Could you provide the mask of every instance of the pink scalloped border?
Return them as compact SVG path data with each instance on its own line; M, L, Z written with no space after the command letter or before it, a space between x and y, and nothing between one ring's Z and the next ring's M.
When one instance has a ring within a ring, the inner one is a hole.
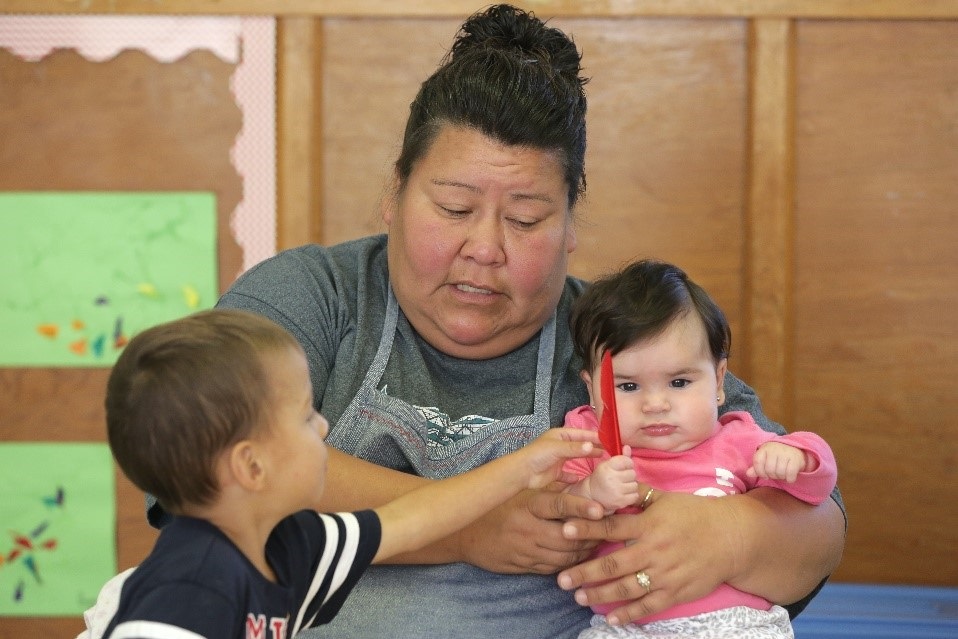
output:
M195 49L209 50L223 60L237 65L231 80L231 88L243 115L243 123L230 154L231 161L242 179L242 198L231 216L231 227L243 252L243 270L274 254L276 242L275 81L275 20L271 17L109 16L46 16L4 15L0 18L0 45L26 61L38 61L59 47L75 49L88 60L98 62L109 60L125 49L140 49L162 62L173 62Z

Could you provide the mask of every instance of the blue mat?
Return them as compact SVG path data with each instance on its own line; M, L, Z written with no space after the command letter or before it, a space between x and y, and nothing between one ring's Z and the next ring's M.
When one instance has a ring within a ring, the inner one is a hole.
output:
M958 639L958 588L835 583L828 583L809 605L793 622L796 639L834 639L847 638L890 639Z

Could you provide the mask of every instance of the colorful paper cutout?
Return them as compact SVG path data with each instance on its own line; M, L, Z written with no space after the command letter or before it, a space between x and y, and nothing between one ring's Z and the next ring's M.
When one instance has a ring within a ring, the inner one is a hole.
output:
M136 333L155 324L213 306L217 298L215 197L209 193L89 193L0 193L0 273L11 274L0 288L0 366L112 366L126 342Z
M102 443L2 443L0 447L0 597L0 616L64 616L80 614L94 602L101 586L117 571L115 540L115 491L113 462L108 446Z

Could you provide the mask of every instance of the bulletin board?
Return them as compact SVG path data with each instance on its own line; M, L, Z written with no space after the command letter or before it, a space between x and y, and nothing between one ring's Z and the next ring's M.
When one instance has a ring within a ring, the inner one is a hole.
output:
M237 215L256 207L266 218L267 252L274 248L274 196L269 187L250 193L251 178L236 167L243 141L250 142L250 121L237 94L238 73L244 58L231 59L214 47L185 49L164 58L134 47L119 50L100 60L77 48L56 48L31 58L0 44L0 193L100 194L119 193L165 193L206 194L214 200L215 281L204 297L218 296L244 269L268 254L250 250L237 228ZM43 442L67 447L82 443L102 445L105 440L104 396L109 366L42 366L0 365L0 441L5 444ZM137 565L152 547L157 533L146 524L142 494L115 468L116 571ZM81 616L25 617L0 616L1 635L74 637L84 627ZM51 545L47 531L25 523L21 542L4 539L4 547L25 541L37 530L36 543ZM179 284L175 294L184 301L186 311L199 302ZM262 88L263 100L272 104L272 86ZM39 554L49 567L56 553ZM30 574L24 572L27 595L31 585ZM258 152L272 159L272 147ZM265 194L265 204L258 205L255 197ZM265 171L266 179L274 179L273 171ZM3 273L5 280L16 275Z

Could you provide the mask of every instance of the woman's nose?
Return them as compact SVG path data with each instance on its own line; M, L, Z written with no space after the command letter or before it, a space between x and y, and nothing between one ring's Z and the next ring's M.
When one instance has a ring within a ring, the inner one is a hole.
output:
M468 233L463 246L462 255L482 265L494 265L502 263L505 258L503 227L497 215L482 215L477 217L475 223L469 226Z

